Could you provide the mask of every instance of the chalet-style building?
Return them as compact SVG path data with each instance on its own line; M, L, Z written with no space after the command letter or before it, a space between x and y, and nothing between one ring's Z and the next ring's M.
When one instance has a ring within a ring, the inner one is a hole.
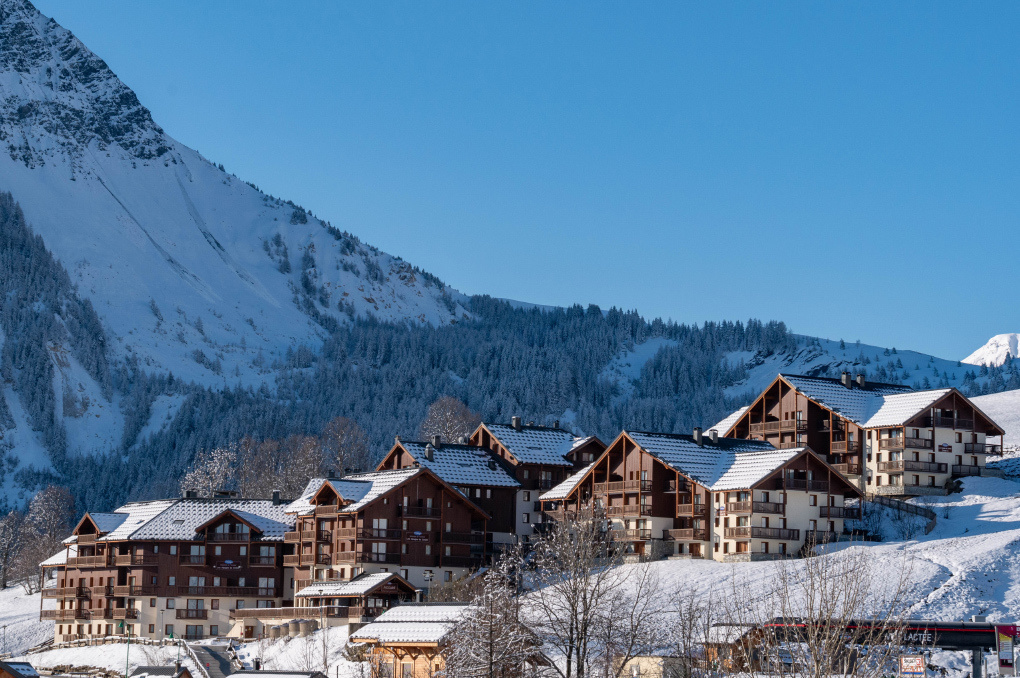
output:
M121 634L159 639L170 634L189 639L228 634L231 628L231 610L279 606L290 594L283 589L283 536L293 522L279 497L273 500L246 500L229 497L199 499L188 496L182 499L129 503L109 513L86 513L65 542L65 550L41 564L57 584L42 590L42 599L55 599L55 609L42 609L41 618L55 621L55 641Z
M1004 430L953 387L916 391L906 386L867 382L863 376L852 378L845 371L840 379L779 374L748 408L741 408L714 427L724 437L765 440L779 448L809 446L869 494L912 496L946 493L947 482L953 477L988 474L985 464L986 456L1001 454ZM993 436L1000 436L999 445L988 442Z
M493 454L488 448L472 445L447 443L436 435L430 442L404 441L398 437L393 446L377 467L378 471L421 467L426 468L450 485L454 486L492 517L488 520L486 537L490 544L487 552L492 552L491 544L512 543L516 528L516 500L522 483L515 478L513 467L507 462Z
M580 438L556 425L551 427L522 424L520 417L513 417L511 424L482 423L470 437L470 445L488 449L507 465L520 485L517 491L513 532L521 540L527 542L534 533L536 524L542 523L542 515L539 495L557 485L578 469L588 464L603 453L606 445L595 436Z
M341 479L312 479L300 497L285 508L295 523L294 529L285 535L285 543L294 545L294 553L286 555L283 562L294 581L294 594L299 594L307 587L319 587L330 581L352 580L365 572L394 572L414 586L427 588L433 583L456 580L484 563L485 536L488 514L428 468L419 466L346 476Z
M381 615L373 622L352 633L349 638L349 642L366 644L368 650L366 658L372 666L372 675L399 678L431 678L441 673L445 667L441 653L448 635L457 623L463 621L472 608L466 603L430 603L426 604L406 604L393 608Z
M843 499L860 496L861 492L808 447L777 449L765 441L727 439L703 434L696 428L693 435L623 431L595 461L540 497L546 514L551 520L570 520L579 510L587 508L605 515L609 524L608 537L625 552L652 559L670 555L731 561L775 558L795 554L805 545L838 539L848 510Z

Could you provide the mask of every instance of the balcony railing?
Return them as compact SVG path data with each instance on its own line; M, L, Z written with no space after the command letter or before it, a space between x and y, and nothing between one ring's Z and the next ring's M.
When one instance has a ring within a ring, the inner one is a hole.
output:
M855 461L856 462L840 463L832 464L832 466L835 470L844 475L861 475L861 467L860 463Z
M177 596L218 596L241 597L275 597L276 593L276 588L252 587L220 586L175 586Z
M93 534L82 534L76 536L76 544L91 544L96 543L97 535Z
M752 513L752 501L738 501L736 502L730 502L726 503L726 513Z
M249 565L258 567L265 566L273 566L276 564L277 560L275 555L253 555L249 557Z
M860 519L861 514L859 507L824 506L819 506L819 517L824 518Z
M614 529L609 531L610 540L623 542L630 541L642 541L651 539L651 529Z
M299 542L301 539L301 531L288 531L284 533L284 541L288 543Z
M319 516L332 516L337 515L338 511L337 505L333 504L327 505L319 505L315 506L314 511L314 515Z
M60 622L75 621L77 612L88 612L88 610L62 609L58 609L54 610L42 610L39 617L44 620Z
M203 554L189 554L185 555L181 555L179 562L183 565L204 565L206 562L206 556Z
M118 566L156 566L160 563L158 556L154 554L128 554L126 555L117 555L115 558L115 564Z
M441 517L441 509L432 507L422 507L408 506L403 508L402 512L404 516L414 518L436 518Z
M118 597L132 597L150 595L156 595L156 586L124 585L113 587L113 596Z
M290 555L283 555L283 563L285 567L296 567L300 566L300 554L292 554Z
M808 431L808 422L804 419L794 419L790 420L772 421L761 423L750 423L750 433L755 434L794 431Z
M765 539L777 539L798 541L800 537L800 529L794 529L776 528L752 526L738 526L723 529L725 538L732 539L760 538Z
M357 562L379 563L400 564L400 553L370 553L358 553Z
M340 618L345 619L353 616L362 617L362 607L336 606L310 606L305 607L249 608L229 611L230 620L246 619L284 620L301 618L308 619L317 619L321 616L327 618Z
M176 609L176 619L208 619L208 611L205 609Z
M104 617L110 619L138 619L138 610L134 608L107 608L105 611Z
M663 539L675 541L708 541L708 530L704 528L681 528L679 529L673 529L663 530Z
M58 598L73 597L76 591L76 587L56 587L54 588L47 588L42 590L41 594L43 598Z
M342 552L337 552L333 554L334 563L337 564L350 563L355 562L358 553L351 551L344 551Z
M627 480L625 481L616 481L601 483L595 483L594 487L594 491L601 494L623 492L638 492L636 491L648 492L652 491L652 480Z
M817 544L833 543L839 540L839 533L821 530L805 530L805 542Z
M754 513L785 515L786 505L782 503L754 501L752 509Z
M480 544L485 543L485 535L481 533L453 532L443 532L440 539L445 543Z
M906 471L914 471L934 473L948 473L947 464L943 463L929 462L909 460L893 460L895 461L878 462L878 472L885 472L898 473Z
M677 517L705 517L708 513L708 504L692 503L694 504L677 504Z
M76 598L83 599L87 599L91 598L91 588L84 586L77 586L74 594Z
M357 537L358 532L358 528L348 527L342 528L337 528L333 530L334 534L337 539L353 539Z
M570 521L576 520L578 511L564 508L560 508L544 510L543 513L549 519L559 522Z
M974 429L974 420L965 418L957 418L942 416L929 417L924 418L924 427L950 428L968 430Z
M622 506L612 506L608 507L606 514L611 517L620 516L634 516L638 515L647 516L652 516L652 509L651 505L645 504L630 504Z
M110 558L106 555L92 555L88 556L76 556L68 557L66 562L67 568L100 568L107 567L112 564Z
M304 553L300 555L300 563L302 566L316 564L317 560L316 554L312 553Z
M777 489L797 490L823 492L828 492L829 484L827 481L790 478L778 478L775 487Z
M224 542L248 542L250 539L250 532L211 532L207 534L207 541Z
M965 453L978 454L1000 455L1002 452L1001 445L997 445L980 443L965 443L964 447Z
M676 478L667 479L665 488L665 492L670 493L676 493L679 487L679 492L686 492L690 491L690 483L684 478L679 478L679 486Z
M328 553L319 553L316 557L316 564L323 565L330 565L333 561L332 554Z
M982 467L973 465L952 465L952 475L957 476L980 476Z
M835 440L831 442L830 448L830 452L835 453L851 453L860 451L860 440Z
M908 448L915 449L933 449L934 440L929 438L902 437L881 438L879 440L879 449L888 450L892 450Z

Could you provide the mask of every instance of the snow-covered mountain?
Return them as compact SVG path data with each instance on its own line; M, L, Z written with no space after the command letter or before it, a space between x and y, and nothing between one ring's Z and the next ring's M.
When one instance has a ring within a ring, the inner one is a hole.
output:
M1020 356L1020 333L1008 333L993 336L984 345L962 360L963 363L974 365L1000 366L1007 362Z

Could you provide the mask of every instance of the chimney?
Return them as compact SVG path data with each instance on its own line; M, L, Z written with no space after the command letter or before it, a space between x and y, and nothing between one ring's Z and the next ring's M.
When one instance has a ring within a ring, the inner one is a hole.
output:
M434 461L434 447L430 444L426 444L425 449L425 458L429 461Z
M281 490L274 490L272 493L272 502L274 506L282 504L281 495Z
M554 423L554 427L555 429L559 429L560 427L560 422L559 420L555 420Z
M703 444L702 435L702 429L699 427L695 427L693 430L693 439L696 444L700 446L704 445Z
M511 421L512 423L512 427L516 430L520 431L522 427L521 422L521 417L517 416L513 416Z
M714 429L709 430L709 436L712 444L718 444L718 430Z
M529 426L534 426L535 424L536 423L532 420L531 419L528 423Z
M495 460L490 459L488 462L488 466L490 470L496 470L497 466Z
M327 472L327 480L332 480L336 479L336 471L333 469L329 469Z
M856 382L860 389L864 389L866 384L865 376L862 372L856 375Z
M183 493L183 498L189 499L197 498L197 491L193 490L185 490Z
M842 385L849 389L852 388L852 383L849 372L843 371L841 374L841 381Z
M238 494L236 491L228 490L224 489L214 490L213 498L236 498Z
M440 435L433 435L431 439L431 443L433 448L437 449L441 448L442 443L442 439Z
M398 444L401 442L401 438L399 434L397 435L395 435L394 440L395 438L395 443Z

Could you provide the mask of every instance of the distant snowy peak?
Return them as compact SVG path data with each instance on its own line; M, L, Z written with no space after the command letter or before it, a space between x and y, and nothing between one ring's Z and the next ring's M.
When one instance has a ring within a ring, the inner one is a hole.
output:
M961 361L964 363L974 365L1000 366L1008 361L1020 356L1020 333L1008 333L994 336L980 348Z

